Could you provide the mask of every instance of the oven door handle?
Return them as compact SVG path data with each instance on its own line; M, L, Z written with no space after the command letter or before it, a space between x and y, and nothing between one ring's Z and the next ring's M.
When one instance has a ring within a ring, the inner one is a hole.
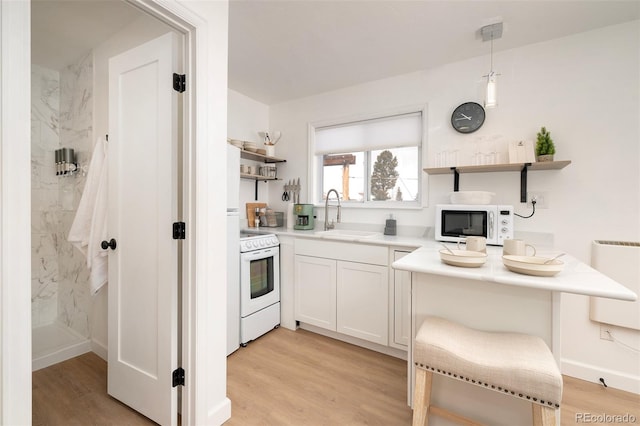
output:
M245 260L252 260L261 259L277 255L279 254L279 247L271 247L269 248L265 248L253 251L241 253L241 258Z

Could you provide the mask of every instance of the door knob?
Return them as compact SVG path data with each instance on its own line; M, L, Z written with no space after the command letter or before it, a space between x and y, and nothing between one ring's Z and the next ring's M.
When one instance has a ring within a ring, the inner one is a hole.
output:
M115 250L116 248L116 240L112 238L108 242L105 240L101 242L101 248L105 250L109 248L111 248L111 250Z

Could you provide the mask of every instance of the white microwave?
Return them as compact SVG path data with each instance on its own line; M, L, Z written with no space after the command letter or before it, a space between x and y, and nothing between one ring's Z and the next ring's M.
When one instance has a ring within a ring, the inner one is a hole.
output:
M435 237L437 241L458 242L464 242L467 236L484 236L487 244L500 246L504 245L504 239L513 239L514 207L505 205L473 205L444 204L436 206Z

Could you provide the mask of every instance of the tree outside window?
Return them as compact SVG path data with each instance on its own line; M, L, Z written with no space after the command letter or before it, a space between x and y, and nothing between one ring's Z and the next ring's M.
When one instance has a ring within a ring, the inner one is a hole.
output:
M390 192L395 186L399 175L397 170L398 162L397 158L388 150L384 150L378 155L373 167L373 171L371 177L371 193L374 200L379 201L387 200L391 198Z

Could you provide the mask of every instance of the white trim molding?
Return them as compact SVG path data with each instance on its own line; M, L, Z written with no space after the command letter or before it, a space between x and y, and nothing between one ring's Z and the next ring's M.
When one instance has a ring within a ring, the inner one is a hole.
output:
M185 371L185 385L182 390L181 409L183 424L220 425L231 417L231 402L226 396L226 345L220 342L226 342L226 297L222 297L226 289L212 288L211 283L226 283L226 253L215 253L221 248L216 242L226 237L226 230L212 224L223 221L227 211L218 201L216 182L224 181L227 169L213 170L209 166L217 161L216 153L226 147L228 1L208 2L197 2L181 0L127 0L131 3L183 33L185 42L183 48L187 87L183 99L183 190L182 219L188 226L182 253L182 337L181 364Z
M0 0L0 119L0 316L0 424L21 425L31 424L32 415L31 392L31 232L30 226L31 213L30 111L31 66L30 29L30 3L25 1Z

